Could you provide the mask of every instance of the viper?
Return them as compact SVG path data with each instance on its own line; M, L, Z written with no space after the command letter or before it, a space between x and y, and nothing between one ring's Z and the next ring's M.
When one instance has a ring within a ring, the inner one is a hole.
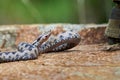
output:
M56 36L52 35L52 32L50 31L43 33L37 37L38 38L34 40L33 43L30 44L30 43L23 42L19 43L16 51L8 52L0 52L0 61L1 63L4 62L18 61L23 60L27 60L39 58L37 57L42 53L56 52L61 51L67 50L72 48L79 44L79 43L81 39L79 34L75 32L71 31L67 31L60 33L57 35Z

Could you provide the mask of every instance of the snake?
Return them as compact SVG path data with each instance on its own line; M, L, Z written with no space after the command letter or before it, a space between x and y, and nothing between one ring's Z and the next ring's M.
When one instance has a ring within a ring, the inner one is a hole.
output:
M15 51L1 52L0 53L0 63L7 62L19 61L23 60L21 61L28 60L37 59L40 54L43 53L57 52L67 50L72 48L79 44L79 43L81 39L79 33L71 31L67 31L60 33L56 36L52 35L52 32L50 31L46 32L45 32L41 34L31 43L23 42L19 43L16 50Z

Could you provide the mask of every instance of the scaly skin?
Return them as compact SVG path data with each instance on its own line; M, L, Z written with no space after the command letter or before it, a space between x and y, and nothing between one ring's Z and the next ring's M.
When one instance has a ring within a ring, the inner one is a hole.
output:
M55 52L62 51L72 48L79 44L80 40L80 38L79 34L71 31L67 31L59 34L56 36L51 35L51 31L48 32L43 34L41 34L35 41L34 40L32 44L26 43L23 42L18 45L18 50L13 52L0 52L0 62L7 62L12 61L25 60L36 59L40 54L41 53Z

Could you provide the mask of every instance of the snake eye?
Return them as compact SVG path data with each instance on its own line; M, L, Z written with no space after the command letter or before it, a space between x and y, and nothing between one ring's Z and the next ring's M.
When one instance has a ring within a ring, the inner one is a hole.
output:
M46 39L48 36L45 36Z

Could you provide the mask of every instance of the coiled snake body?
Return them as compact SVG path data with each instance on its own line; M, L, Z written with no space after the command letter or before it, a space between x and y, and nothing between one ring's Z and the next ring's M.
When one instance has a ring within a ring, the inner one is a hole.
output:
M39 36L32 44L26 43L23 42L18 45L18 47L17 51L9 52L0 52L0 62L16 61L21 60L26 60L35 59L41 54L39 53L52 52L63 51L74 47L74 46L78 45L80 41L80 37L79 34L71 31L68 31L61 33L56 36L52 36L51 33L51 32L44 33Z

